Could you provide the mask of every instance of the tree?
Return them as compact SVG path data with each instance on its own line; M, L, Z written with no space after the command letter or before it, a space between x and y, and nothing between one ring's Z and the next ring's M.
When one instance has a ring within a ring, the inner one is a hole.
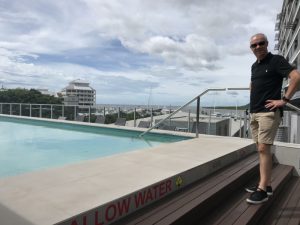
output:
M26 89L17 88L15 89L10 89L3 91L0 92L0 103L20 103L41 104L62 104L62 100L59 98L52 96L42 94L40 91L33 89L28 90Z

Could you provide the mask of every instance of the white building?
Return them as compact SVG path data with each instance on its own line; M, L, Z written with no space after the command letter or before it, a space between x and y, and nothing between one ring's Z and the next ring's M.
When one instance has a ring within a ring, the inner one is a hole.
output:
M283 3L281 13L277 14L277 19L275 27L275 31L277 31L275 36L275 40L278 43L274 46L276 51L277 49L279 54L284 56L287 60L299 70L300 68L300 25L299 21L300 17L300 1L296 0L284 0ZM293 99L295 104L299 106L300 92L299 92L294 95ZM287 81L285 85L287 85Z
M5 86L2 85L0 89L0 91L6 91L7 89L3 87Z
M275 31L277 31L275 36L275 40L278 43L274 46L276 51L277 49L279 54L284 56L287 60L299 70L300 70L300 25L299 21L300 17L300 1L296 0L284 0L283 3L281 13L277 14L277 19L275 27ZM300 134L299 130L300 122L300 115L296 112L291 111L289 112L285 112L282 125L280 127L277 136L284 141L295 143L300 143ZM293 97L291 103L299 107L300 107L300 90ZM284 84L287 85L288 81Z
M44 95L55 96L56 98L56 93L48 90L49 89L43 88L37 88L39 89L35 89L40 92L42 92L40 93Z
M69 85L62 90L60 94L61 94L64 99L64 104L67 105L73 105L90 106L94 106L96 103L96 90L89 86L89 82L88 82L84 80L78 79L69 83Z

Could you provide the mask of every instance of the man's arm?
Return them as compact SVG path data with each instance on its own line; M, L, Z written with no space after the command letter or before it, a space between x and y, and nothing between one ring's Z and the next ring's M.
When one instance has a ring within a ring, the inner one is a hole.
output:
M300 83L300 73L296 70L294 70L290 72L289 77L290 80L288 88L286 92L285 91L285 96L287 99L291 99L295 92L299 89Z
M289 78L290 79L288 88L286 92L285 91L285 96L287 99L291 99L295 92L299 89L300 85L300 73L296 70L292 70L289 74L288 76ZM269 109L272 110L276 108L284 106L287 102L283 100L267 100L266 103L268 103L264 106Z

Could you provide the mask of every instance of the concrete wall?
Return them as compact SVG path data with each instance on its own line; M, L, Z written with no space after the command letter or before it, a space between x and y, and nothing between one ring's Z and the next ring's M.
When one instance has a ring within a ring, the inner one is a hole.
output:
M199 133L204 134L208 134L222 136L230 136L230 120L228 117L227 119L223 119L219 121L215 122L208 123L206 122L199 122ZM194 122L192 128L192 132L195 133L196 122Z
M219 121L205 122L200 120L199 123L199 133L202 134L208 134L222 136L230 136L230 119L228 118L225 119L221 117ZM188 123L187 121L179 120L171 120L171 122L168 120L164 122L164 124L172 126L176 126L177 129L181 129L183 128L188 129ZM191 122L190 125L190 129L192 133L195 133L196 127L196 122ZM154 121L157 123L161 120L159 119Z
M284 113L284 117L282 118L282 122L278 130L276 137L276 141L292 143L300 144L300 114L296 112L292 111L285 111Z
M292 113L291 114L291 121L290 138L290 142L292 143L296 143L300 144L300 115L294 112Z
M299 176L300 176L300 144L283 143L279 142L275 142L275 144L272 149L274 154L275 159L278 163L286 165L290 165L294 167L295 168L294 173L294 175Z

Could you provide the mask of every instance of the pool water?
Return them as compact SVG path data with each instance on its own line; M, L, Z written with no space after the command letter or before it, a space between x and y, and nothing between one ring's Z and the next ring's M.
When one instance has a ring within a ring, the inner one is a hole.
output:
M23 119L5 118L0 116L0 177L10 176L32 171L69 164L77 162L139 149L144 149L164 143L179 141L187 139L186 137L167 135L147 135L146 139L142 139L138 138L138 132L129 131L117 129L83 126L70 124L47 122Z

